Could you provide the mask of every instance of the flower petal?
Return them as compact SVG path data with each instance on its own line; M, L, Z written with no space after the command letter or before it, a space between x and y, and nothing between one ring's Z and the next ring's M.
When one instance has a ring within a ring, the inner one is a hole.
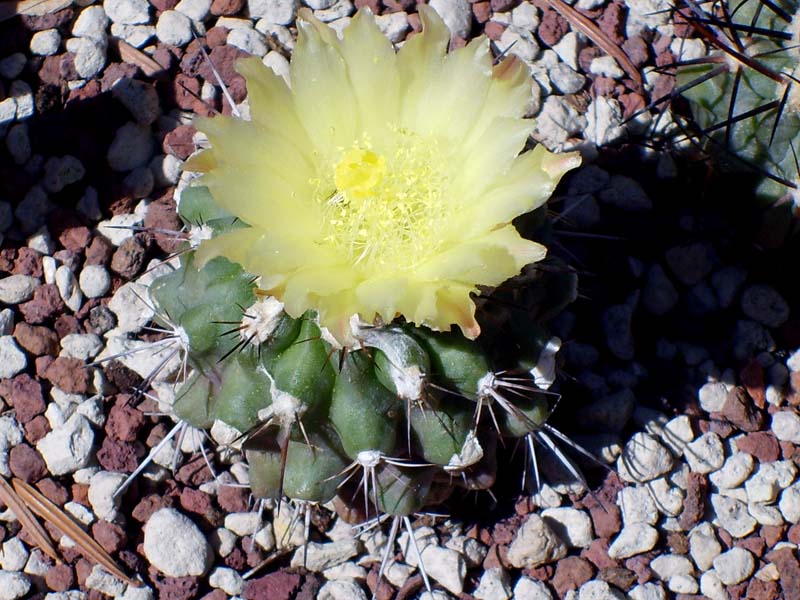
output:
M437 255L414 271L414 275L424 281L437 281L448 280L465 284L494 286L519 273L526 264L542 260L546 254L546 248L540 244L521 238L513 226L507 225L478 238L465 242Z
M291 91L282 77L278 76L257 57L250 57L236 61L236 69L246 80L248 99L252 121L258 124L266 130L284 138L299 148L310 148L310 142L295 110Z
M243 121L228 117L217 117L213 119L202 119L198 121L198 128L206 133L211 143L214 168L207 172L202 181L209 189L218 204L250 225L278 229L290 226L311 226L313 222L308 211L301 208L310 206L312 190L310 181L314 172L309 158L290 142L266 131L255 123ZM269 194L269 202L265 201L265 194ZM286 164L291 164L292 168L287 169Z
M298 19L298 39L290 65L293 97L297 113L312 142L320 152L323 161L332 162L339 148L349 147L358 136L359 132L355 95L349 81L346 63L339 48L340 43L330 28L321 23L309 12L305 12L302 19Z
M358 115L361 129L372 137L385 135L388 121L397 113L399 101L399 82L396 64L396 54L391 43L380 31L371 12L364 10L357 13L343 33L343 40L340 46L340 52L347 66L348 76L357 104L350 109Z
M545 203L552 194L563 174L579 165L582 159L577 152L557 155L549 152L543 145L538 145L532 150L517 157L506 174L472 203L468 208L455 217L454 229L461 232L461 236L468 239L496 226L508 223L518 216L536 209Z

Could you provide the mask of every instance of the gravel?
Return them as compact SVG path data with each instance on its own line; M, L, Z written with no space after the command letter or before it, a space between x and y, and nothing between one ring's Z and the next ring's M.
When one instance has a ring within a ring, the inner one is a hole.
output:
M143 550L146 558L153 566L169 577L203 576L210 568L212 561L211 548L199 528L187 517L176 510L169 508L163 508L152 514L145 524Z

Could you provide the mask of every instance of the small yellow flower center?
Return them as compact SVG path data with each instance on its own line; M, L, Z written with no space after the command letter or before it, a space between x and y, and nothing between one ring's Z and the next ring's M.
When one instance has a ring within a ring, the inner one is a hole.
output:
M412 269L436 252L441 244L441 233L448 219L445 197L448 180L444 155L436 140L425 138L395 126L391 131L391 139L381 140L381 152L377 151L367 136L358 141L350 148L342 149L337 161L329 166L321 165L322 177L313 181L323 220L323 241L348 254L354 263L379 267L385 265L398 269Z
M363 198L369 195L377 185L381 183L386 172L386 162L385 158L369 150L358 148L353 148L346 151L335 168L334 179L337 190L344 194L357 198Z

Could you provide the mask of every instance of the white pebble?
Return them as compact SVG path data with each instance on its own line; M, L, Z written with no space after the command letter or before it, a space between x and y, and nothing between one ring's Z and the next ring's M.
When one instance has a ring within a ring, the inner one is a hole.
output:
M600 580L592 580L583 584L578 591L578 600L625 600L624 594L604 581Z
M700 571L706 571L712 568L714 559L720 554L722 549L721 545L717 539L714 527L709 522L703 522L695 527L689 534L689 553Z
M72 333L64 336L60 341L62 349L61 356L76 358L86 361L95 357L102 350L104 345L102 339L95 334L86 334Z
M623 528L608 548L608 553L611 558L618 559L628 558L649 551L654 547L658 540L658 533L656 529L649 524L640 522L624 526Z
M106 38L106 31L109 20L103 7L98 5L94 5L83 9L73 25L72 34L77 37L82 37L104 41Z
M777 438L782 441L787 441L796 444L800 444L800 416L792 409L773 413L772 418L771 429Z
M299 6L299 0L247 0L248 13L252 19L263 18L268 24L283 25L290 25L294 20L295 14Z
M111 283L111 279L110 275L105 267L101 265L85 265L81 271L79 278L79 286L84 295L89 298L98 298L103 296L110 289Z
M410 27L407 14L404 12L400 11L376 16L376 23L384 35L393 43L397 43L403 41L406 33Z
M0 600L14 600L25 597L28 593L31 587L31 582L24 574L17 572L11 572L0 570Z
M146 24L150 19L149 10L150 6L147 0L105 0L102 5L107 15L114 23L131 25Z
M622 77L625 73L619 66L615 59L609 55L593 58L590 64L590 72L595 75L599 75L615 79Z
M18 346L11 335L0 336L0 378L4 379L13 377L24 370L27 365L27 359L25 354Z
M18 274L0 278L0 302L7 304L19 304L30 300L33 296L35 290L41 282L38 279L28 275Z
M430 0L429 4L439 15L447 26L453 36L459 37L465 40L469 35L472 23L472 12L469 3L465 0Z
M711 494L711 501L716 517L717 523L727 531L732 536L736 538L746 537L754 530L757 523L755 519L750 515L745 504L740 500L716 494Z
M50 432L37 442L36 446L45 461L48 469L52 475L63 475L84 467L88 464L93 451L94 433L88 419L79 414L73 414L64 424Z
M256 56L262 57L266 55L269 49L266 43L265 37L259 32L254 29L238 28L229 32L227 39L227 44L236 47L249 54Z
M724 464L725 458L723 445L719 435L714 432L706 432L694 441L686 445L684 453L685 457L692 471L703 474L706 474L717 470Z
M192 26L190 18L180 12L173 10L165 10L159 17L156 26L156 35L159 40L166 44L178 47L185 45L192 39Z
M8 79L15 79L22 71L27 61L25 54L18 52L6 57L0 60L0 75Z
M95 565L85 581L85 585L88 589L98 591L107 596L118 598L126 591L127 584L113 575L104 570L100 565Z
M36 32L32 37L30 43L30 47L32 54L42 56L49 56L57 53L61 42L61 37L57 29L49 29Z
M107 44L105 40L97 40L89 38L79 37L67 39L66 46L67 50L75 55L74 62L75 68L79 77L83 79L89 79L100 73L106 62L106 58Z
M220 589L229 595L234 596L241 594L243 592L245 583L241 575L233 569L224 567L218 567L209 574L209 585L214 588Z
M144 538L143 549L145 556L150 563L164 574L171 577L202 576L208 571L212 562L211 548L202 532L189 518L172 508L163 508L152 514L144 526Z
M620 476L624 481L644 483L669 472L672 467L673 459L669 451L649 434L641 433L634 434L626 445L617 462L617 469Z
M116 171L129 171L148 163L153 153L154 145L150 128L133 123L126 123L117 130L107 153L107 160L112 169Z
M141 48L147 44L155 35L155 27L150 25L126 25L113 23L111 26L111 35L117 38L122 39L135 48Z
M4 542L0 551L0 567L7 571L21 571L24 567L29 557L29 552L17 536Z
M5 308L0 311L0 336L11 335L13 331L14 327L14 311L9 308Z
M112 96L123 104L140 125L151 125L161 114L157 92L153 86L144 82L127 78L120 78L112 86Z
M563 540L572 548L584 548L589 546L594 538L592 524L589 515L580 510L566 507L544 509L541 514L548 526Z
M781 494L779 504L779 508L781 513L786 520L791 523L796 523L800 522L800 482L786 488Z
M202 22L208 15L212 4L212 0L182 0L177 5L175 9L195 21Z
M545 583L541 581L535 580L525 576L521 576L513 590L515 600L553 600L553 595Z
M754 466L754 460L751 454L737 451L727 458L722 467L709 476L710 481L719 488L724 489L731 489L736 488L742 484L748 478L752 471Z
M55 282L62 299L67 306L74 312L78 312L83 302L83 295L76 279L70 268L65 265L60 265L56 271L55 276Z
M31 155L31 144L26 123L17 123L10 128L6 137L6 146L13 159L15 164L21 165L28 161ZM0 232L4 229L0 224ZM2 222L3 218L0 218L0 222Z
M561 540L538 514L530 514L525 522L518 531L508 550L508 560L511 565L517 568L533 568L563 558L567 553L567 548Z
M747 579L753 572L755 568L755 563L753 555L746 549L735 547L721 554L714 559L713 564L715 570L721 582L726 585L735 585Z

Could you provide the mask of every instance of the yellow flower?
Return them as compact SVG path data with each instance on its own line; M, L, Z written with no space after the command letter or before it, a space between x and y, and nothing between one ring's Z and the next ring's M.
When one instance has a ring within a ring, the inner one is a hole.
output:
M348 341L350 316L389 322L397 316L443 331L456 324L469 339L480 333L471 296L481 286L495 286L546 255L544 246L521 238L510 222L515 217L538 207L547 200L563 173L580 163L576 154L555 156L540 146L520 155L534 124L523 117L530 100L530 72L514 58L494 66L486 37L448 54L449 31L434 11L425 5L419 7L424 29L396 53L367 10L357 13L340 41L332 30L301 10L298 41L291 62L291 89L256 58L241 60L236 68L246 78L252 122L226 117L199 120L197 127L209 137L211 148L194 159L189 168L206 172L203 178L218 204L251 226L202 243L197 253L201 263L221 254L261 277L261 287L285 303L285 312L296 317L313 308L338 340Z

